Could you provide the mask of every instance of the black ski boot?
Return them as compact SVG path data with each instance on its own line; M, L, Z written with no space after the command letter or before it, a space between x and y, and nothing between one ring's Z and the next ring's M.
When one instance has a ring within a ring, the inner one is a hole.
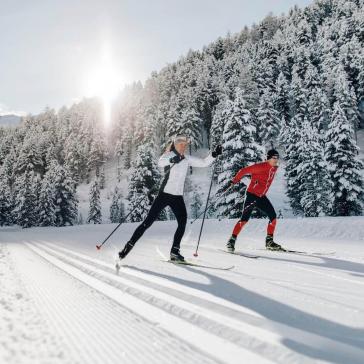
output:
M284 250L281 245L278 244L274 242L273 237L273 235L267 235L266 238L266 249L269 250L280 251L284 251Z
M228 252L233 253L234 253L235 249L236 236L232 235L228 242L227 243L226 248Z
M124 250L122 250L118 253L119 257L120 260L125 258L130 251L131 251L134 246L134 243L129 241L130 242L127 242L123 249Z
M170 260L173 262L185 262L185 261L184 257L180 254L180 252L179 248L172 248L172 249L170 253Z

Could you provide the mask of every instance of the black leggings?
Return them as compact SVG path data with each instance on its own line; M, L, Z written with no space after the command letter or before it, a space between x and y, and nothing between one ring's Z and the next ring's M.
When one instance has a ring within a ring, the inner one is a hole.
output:
M161 192L154 201L148 214L146 218L141 225L139 225L132 236L130 240L133 244L137 242L144 233L153 223L157 218L160 212L167 206L169 206L176 217L178 224L178 226L174 236L174 239L172 249L179 249L181 240L184 234L187 220L187 213L185 204L182 196L173 195Z
M260 197L257 196L248 192L247 192L245 201L242 215L240 219L240 221L247 221L249 220L253 210L255 207L257 208L267 215L271 223L275 218L276 220L276 213L274 209L274 208L269 200L266 196Z

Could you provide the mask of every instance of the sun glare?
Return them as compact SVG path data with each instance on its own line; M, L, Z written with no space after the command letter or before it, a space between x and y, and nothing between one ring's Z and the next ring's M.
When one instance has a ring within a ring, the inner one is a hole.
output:
M110 48L105 46L102 53L102 59L98 65L90 69L86 77L86 96L93 97L95 96L100 98L103 102L104 114L104 120L105 126L109 126L111 115L111 109L112 103L116 97L122 86L122 75L114 66Z

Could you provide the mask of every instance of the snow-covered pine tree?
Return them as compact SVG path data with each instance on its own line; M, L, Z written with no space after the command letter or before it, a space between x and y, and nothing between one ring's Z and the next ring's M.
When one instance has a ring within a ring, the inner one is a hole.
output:
M301 190L301 198L300 203L305 217L310 217L324 216L329 213L332 206L332 197L329 180L329 175L324 153L323 143L320 139L321 137L317 128L313 126L305 117L302 129L301 138L298 145L296 145L297 152L303 155L302 161L298 166L297 170L298 174L297 178L302 181Z
M23 173L26 171L38 171L43 170L43 163L42 156L38 147L39 136L32 128L28 133L22 144L18 153L18 157L16 163L16 170L18 174Z
M105 164L103 164L100 169L99 182L99 186L101 190L105 188Z
M329 126L326 135L326 148L325 152L331 178L330 182L332 187L334 198L332 213L335 216L342 216L359 215L363 212L364 192L364 184L362 175L363 163L358 156L358 149L354 137L354 132L352 122L347 119L346 114L342 109L339 101L335 103Z
M101 209L100 190L99 183L97 179L95 179L95 181L91 184L90 188L89 197L89 201L90 205L89 210L87 221L88 224L92 223L97 224L101 224L102 220L101 213Z
M166 127L167 127L166 136L168 140L172 140L174 136L178 135L183 133L183 126L181 122L181 118L182 110L181 102L176 96L172 96L170 99Z
M261 97L257 113L257 119L258 123L257 128L257 133L258 139L265 145L269 144L270 148L274 148L276 143L276 139L279 133L280 121L278 113L275 109L273 105L272 95L267 89L263 93Z
M290 120L289 95L289 86L286 78L282 72L281 72L278 77L275 87L276 90L273 101L274 101L274 106L279 116L280 120L283 118L288 121Z
M28 228L36 225L37 221L36 210L37 212L37 204L36 197L34 191L36 190L35 185L37 182L33 171L27 171L16 178L15 185L16 194L15 203L15 208L14 215L16 223L17 224L24 228Z
M355 139L357 138L357 130L359 126L359 119L357 99L353 87L349 83L347 75L345 71L341 65L335 70L336 78L335 76L334 93L333 91L334 102L338 102L342 111L345 113L346 118L352 125L354 133Z
M303 86L302 81L296 72L294 71L289 95L290 117L288 121L283 119L282 122L280 137L279 138L285 149L285 159L286 165L285 174L287 190L287 193L293 213L297 215L303 212L301 204L302 192L302 184L301 175L298 171L299 167L303 160L304 156L298 152L297 147L301 138L301 132L304 119L308 112L307 99L307 91Z
M4 171L2 166L0 169L0 226L9 225L12 223L12 198L10 188L7 182L8 179L5 172Z
M86 173L86 159L84 153L83 155L83 150L76 134L72 132L65 141L64 150L63 152L64 154L65 163L71 174L72 179L78 184L81 182Z
M75 183L72 179L69 171L66 166L62 166L55 162L51 166L49 171L53 174L55 190L56 221L56 226L64 226L68 224L72 226L77 217L78 212L77 208L78 202L76 195Z
M123 200L122 202L123 197L121 192L118 187L115 187L114 194L113 192L112 198L112 202L110 208L110 221L113 223L119 223L123 217L124 213L124 209Z
M210 132L210 144L212 151L217 145L221 144L224 126L224 124L226 120L226 114L225 116L226 108L226 99L222 101L217 105L215 110L213 116Z
M222 166L223 172L219 174L217 196L222 195L225 191L229 183L233 178L239 169L262 160L262 155L263 149L255 142L256 132L255 126L251 124L250 112L246 109L243 90L237 88L234 101L226 101L226 119L223 134L222 144L223 148L222 161ZM237 185L228 192L225 197L217 200L217 208L220 215L225 215L234 204L236 207L229 212L228 217L235 218L240 215L243 205L241 185Z
M308 101L308 118L313 126L315 128L316 128L318 133L323 134L327 128L330 121L330 108L329 101L325 92L319 87L316 87L310 91ZM321 140L323 143L323 138Z
M160 173L157 166L153 149L147 144L138 146L135 162L133 164L133 171L131 175L128 189L129 211L132 211L129 218L131 222L138 222L143 220L146 216L150 202L148 196L148 194L152 200L155 197L157 192L160 178Z
M196 109L191 107L183 110L181 115L180 122L182 127L181 132L176 134L181 134L187 136L189 140L189 148L190 154L192 151L192 147L197 148L202 144L202 138L201 131L202 121Z
M363 103L364 101L364 55L360 60L360 66L359 71L357 85L358 83L358 99L359 103Z
M132 129L129 125L128 127L126 127L125 133L123 139L123 149L124 153L123 156L124 168L128 170L131 166L132 148L133 137L133 133Z
M203 202L201 198L202 192L200 187L199 186L195 186L192 193L192 200L190 206L191 219L192 218L197 218L201 212Z
M100 171L102 166L105 162L106 154L106 148L105 143L102 136L98 134L96 134L92 140L89 154L87 163L89 172L90 171L95 169L95 174L96 178L100 178Z
M55 184L53 172L50 167L50 170L45 174L43 179L41 183L39 202L37 210L38 216L38 226L56 226L56 215Z
M226 106L227 100L225 97L224 100L219 103L216 107L213 117L210 132L210 150L215 150L216 146L221 145L223 136L224 125L226 121ZM216 165L216 171L218 172L213 175L214 182L217 182L217 178L219 173L222 169L222 161L220 157L215 161Z
M286 193L289 199L290 205L294 214L297 215L302 213L301 199L302 197L302 183L301 176L298 171L304 156L300 154L297 149L301 138L301 133L302 123L299 124L295 116L289 123L283 121L280 139L283 141L283 145L285 148L285 161L286 165L285 172L286 186L287 190Z

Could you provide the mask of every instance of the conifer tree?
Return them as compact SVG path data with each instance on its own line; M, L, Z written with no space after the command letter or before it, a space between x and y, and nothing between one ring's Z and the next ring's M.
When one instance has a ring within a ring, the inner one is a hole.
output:
M261 96L258 110L257 114L258 126L258 137L261 142L266 145L267 144L272 148L274 148L279 131L280 121L279 116L273 105L272 96L266 89Z
M44 176L41 185L40 195L38 209L38 222L39 226L56 226L56 203L55 196L56 198L55 187L55 182L53 177L53 171L49 170Z
M100 224L102 220L101 215L101 210L100 191L99 184L97 179L91 184L90 188L89 197L90 208L89 206L89 212L87 220L87 223Z
M122 199L122 194L118 187L115 187L115 189L112 198L112 203L110 207L110 221L113 223L119 223L123 217L124 213L124 207Z
M201 190L198 186L196 187L195 187L192 193L192 200L190 205L191 217L193 218L197 218L201 212L203 202L201 198Z
M363 163L358 156L358 148L355 141L352 122L348 120L344 111L340 106L340 102L335 102L334 108L326 135L326 159L329 165L329 169L331 180L331 184L334 197L332 213L335 216L344 216L357 215L362 214L364 197L364 184L362 175Z
M255 142L256 130L255 126L251 122L250 111L246 109L243 91L239 87L236 91L234 101L226 101L226 120L223 132L222 144L223 148L222 161L222 168L223 172L218 175L218 186L217 195L224 193L230 182L238 171L240 169L253 163L260 162L262 155L262 148ZM234 203L236 207L227 215L232 218L238 217L241 211L243 205L242 196L242 189L241 185L237 185L228 192L225 197L218 200L217 207L220 214L225 215Z
M130 215L130 221L135 222L142 221L145 217L151 201L157 194L160 177L160 173L156 164L153 149L147 144L138 146L136 159L133 165L133 171L130 178L129 186L128 199L130 203L129 208L132 212Z
M15 219L17 224L24 228L28 228L36 225L37 219L36 213L37 205L36 197L34 193L35 190L34 185L37 181L34 175L34 171L27 171L19 176L16 181L16 188L15 186L17 192L15 202Z
M78 209L77 211L78 200L76 196L76 192L75 183L72 179L70 173L66 167L67 166L62 166L55 162L51 167L50 171L53 174L55 190L56 221L56 226L74 225L73 224L77 218Z
M302 181L301 192L302 190L300 203L305 217L312 217L323 216L330 213L332 205L332 197L330 189L329 176L327 165L325 160L323 143L320 139L321 137L317 128L313 127L306 117L304 121L300 140L296 152L303 155L302 161L298 167L298 179Z
M10 188L7 182L6 173L4 173L4 171L2 167L0 167L0 226L9 225L12 223L12 198Z

